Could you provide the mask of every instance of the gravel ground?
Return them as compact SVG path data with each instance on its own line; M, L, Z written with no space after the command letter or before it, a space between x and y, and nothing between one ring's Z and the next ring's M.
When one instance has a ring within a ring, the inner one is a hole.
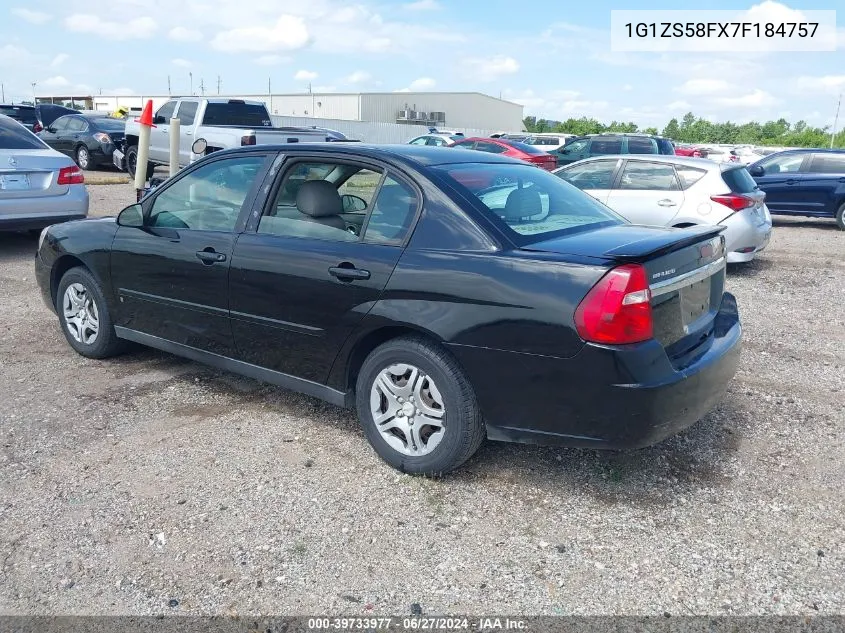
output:
M754 264L729 270L729 288L737 295L746 330L741 369L720 407L686 433L646 450L615 453L487 443L463 469L443 481L399 475L376 459L352 414L312 399L146 349L108 362L90 361L71 352L54 317L41 303L33 280L31 237L0 235L0 434L0 614L297 613L408 614L417 602L424 613L601 614L834 614L845 608L845 511L843 507L845 368L845 235L828 222L779 220L769 249ZM92 187L92 210L112 214L133 200L130 186Z

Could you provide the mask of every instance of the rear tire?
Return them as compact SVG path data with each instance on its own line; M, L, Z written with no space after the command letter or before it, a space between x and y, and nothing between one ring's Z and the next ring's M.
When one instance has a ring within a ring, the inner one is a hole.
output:
M356 408L367 438L380 457L393 467L405 473L438 476L456 469L475 453L485 437L485 427L473 389L457 361L443 348L419 336L407 336L388 341L374 350L363 363L356 383Z
M93 169L93 165L90 152L86 146L82 145L77 148L75 153L77 165L83 170L86 171Z
M838 210L835 217L837 225L840 230L845 230L845 203L843 203Z
M102 359L117 355L124 351L127 344L116 336L106 301L97 281L89 271L82 267L76 267L66 271L59 284L56 299L56 307L63 333L71 347L81 355L89 358Z

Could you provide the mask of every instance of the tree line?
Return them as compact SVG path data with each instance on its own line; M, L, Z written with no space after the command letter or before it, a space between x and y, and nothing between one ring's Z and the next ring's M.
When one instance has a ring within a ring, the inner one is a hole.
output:
M695 144L744 144L801 147L829 147L831 131L828 127L821 128L809 126L805 121L801 120L793 124L782 118L764 123L754 122L739 124L728 121L719 123L700 118L689 112L680 121L673 117L661 131L654 127L639 128L636 123L613 121L607 125L593 118L570 118L564 121L551 121L530 116L524 119L525 130L529 132L555 132L581 135L585 134L639 132L656 135L661 134L677 142ZM845 128L834 136L834 148L845 148Z

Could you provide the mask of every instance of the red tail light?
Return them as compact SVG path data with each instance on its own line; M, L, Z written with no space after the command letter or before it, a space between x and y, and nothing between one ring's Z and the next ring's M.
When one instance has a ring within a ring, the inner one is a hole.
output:
M738 194L731 193L730 194L711 196L711 200L725 206L736 212L740 211L747 208L753 207L756 203L754 199Z
M692 157L701 158L702 156L701 152L698 150L693 150L692 155Z
M33 133L37 133L43 130L43 129L42 125L38 122L36 122L33 126Z
M246 135L241 137L241 146L247 146L256 145L257 143L255 135Z
M653 337L653 320L650 302L651 298L646 272L643 266L638 264L629 264L615 268L609 272L593 287L579 304L574 317L577 332L585 341L606 344L627 344L645 341Z
M82 171L76 166L72 166L70 167L65 167L60 169L57 181L58 185L84 184L84 176Z

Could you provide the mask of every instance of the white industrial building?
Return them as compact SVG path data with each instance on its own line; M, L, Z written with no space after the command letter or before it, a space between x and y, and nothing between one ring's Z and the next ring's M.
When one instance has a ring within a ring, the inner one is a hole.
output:
M265 102L271 114L283 117L312 118L340 121L356 121L397 124L426 125L447 129L489 131L521 131L523 124L523 105L475 92L390 92L386 93L312 93L248 95L206 95L215 98L223 97ZM38 95L37 102L74 103L84 109L113 111L123 107L138 111L148 99L152 99L155 109L174 96L163 95L111 96L106 95L84 96Z

